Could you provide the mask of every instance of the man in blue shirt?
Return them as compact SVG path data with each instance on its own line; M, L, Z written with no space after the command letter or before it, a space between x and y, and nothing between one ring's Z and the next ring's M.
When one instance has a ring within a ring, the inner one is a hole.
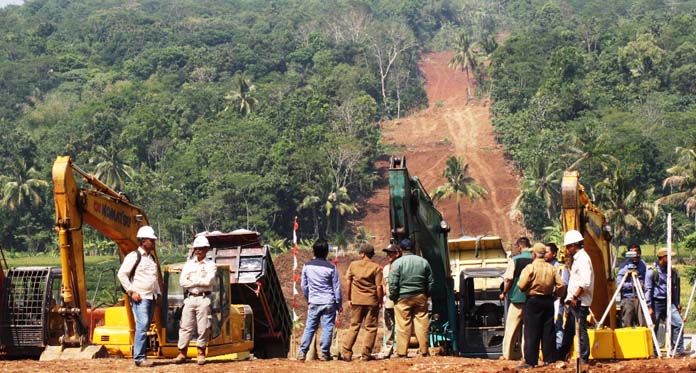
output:
M668 261L667 248L660 248L657 253L658 260L655 267L647 270L645 279L646 289L646 299L649 313L655 322L655 330L657 331L660 321L665 320L668 314L667 305L667 267ZM670 314L671 320L672 332L671 337L673 346L677 344L676 352L678 357L686 355L684 348L683 335L677 340L679 331L683 323L680 313L682 309L680 302L680 282L678 272L672 268L672 292L671 301L672 305Z
M331 360L330 350L333 331L335 325L336 313L342 311L342 295L338 271L336 267L327 260L329 249L328 241L319 238L313 245L314 259L306 263L303 267L301 277L301 289L308 302L307 321L297 357L301 361L305 360L311 342L321 320L322 331L320 341L320 349L319 360L326 361Z
M644 286L647 267L646 263L641 258L641 247L637 244L632 244L628 249L627 256L635 255L626 259L621 265L617 277L620 281L626 273L629 273L621 288L620 293L621 301L620 301L622 324L623 327L630 327L646 325L643 314L642 314L636 291L634 288L630 272L634 270L642 287ZM630 255L628 253L634 253Z

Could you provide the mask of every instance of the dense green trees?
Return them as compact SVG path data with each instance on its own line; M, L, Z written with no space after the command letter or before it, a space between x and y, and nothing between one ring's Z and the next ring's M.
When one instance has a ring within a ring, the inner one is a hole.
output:
M0 216L1 246L12 250L41 249L51 245L52 207L49 184L52 163L58 155L72 155L77 164L128 196L145 209L166 246L186 244L194 232L203 230L258 229L269 239L289 235L292 219L299 211L304 235L323 234L344 237L349 231L345 219L359 212L359 204L371 191L375 177L374 162L382 152L378 122L426 103L418 66L418 55L443 23L458 25L451 3L419 1L375 2L282 0L273 2L216 0L204 2L151 0L142 2L27 0L25 6L0 9L0 137L3 212Z
M694 42L696 35L693 3L579 1L558 3L556 1L509 1L502 22L510 27L510 35L492 55L490 68L493 121L500 139L524 176L518 210L524 214L525 225L538 236L543 236L543 227L555 224L560 200L557 191L560 184L559 172L565 169L579 169L583 183L597 205L606 212L614 228L616 244L655 239L657 234L665 234L658 227L664 220L664 211L652 209L652 202L663 196L660 201L685 203L693 187L681 182L688 179L688 162L683 154L675 156L674 147L691 148L696 141L696 98L693 93ZM671 205L675 213L684 213L684 206Z

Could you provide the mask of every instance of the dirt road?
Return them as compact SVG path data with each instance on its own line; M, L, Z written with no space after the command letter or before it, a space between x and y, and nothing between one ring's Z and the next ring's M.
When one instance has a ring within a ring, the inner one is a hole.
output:
M493 372L514 371L519 362L448 357L431 357L425 358L392 359L363 362L358 361L349 363L340 361L322 362L315 361L302 363L297 361L282 359L258 360L235 362L210 362L201 368L193 363L175 365L166 360L157 360L154 368L136 368L129 359L103 359L88 361L62 361L50 362L28 361L0 361L0 372L20 372L29 373L40 372L67 373L84 372L125 372L129 371L178 373L179 372L202 371L211 373L224 372L284 373L289 372L315 373L396 372L430 372L439 373L472 372ZM614 362L601 362L585 368L584 371L599 372L684 372L696 370L696 363L690 359L658 359ZM575 367L570 363L560 366L552 366L527 370L537 372L573 372Z
M442 52L425 55L421 63L421 68L425 77L429 104L428 108L405 118L384 123L382 141L389 148L394 149L393 154L389 154L377 164L382 180L374 194L361 206L366 215L353 225L364 226L368 232L376 236L375 242L379 248L388 243L388 188L387 175L389 155L405 155L410 174L418 177L429 192L446 181L442 176L447 158L453 155L463 158L469 165L470 175L489 192L486 199L472 203L467 200L462 202L463 227L458 224L457 207L454 199L440 202L436 204L452 228L450 237L458 237L461 233L471 236L490 234L501 236L506 245L524 232L523 227L508 217L511 205L519 192L519 178L504 157L503 149L496 143L487 101L467 98L465 74L451 69L446 66L453 53Z

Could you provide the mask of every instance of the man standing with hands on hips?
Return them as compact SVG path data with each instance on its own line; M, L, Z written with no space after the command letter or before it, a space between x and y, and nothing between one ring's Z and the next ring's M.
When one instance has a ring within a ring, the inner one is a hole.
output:
M133 357L136 367L152 367L154 363L146 358L146 346L147 332L150 326L156 303L161 294L161 290L159 284L158 265L153 255L157 238L151 226L142 226L137 233L137 238L140 244L139 248L126 255L118 272L117 276L123 288L127 292L136 325L134 335Z
M197 350L197 365L205 365L205 353L210 334L210 309L211 303L210 296L213 282L216 272L216 264L211 260L205 260L210 245L208 239L202 235L196 237L193 244L193 255L185 264L180 275L180 284L184 290L185 296L180 325L178 345L179 353L175 359L175 363L182 363L186 361L188 345L193 336L194 331L197 331L198 338L196 342Z

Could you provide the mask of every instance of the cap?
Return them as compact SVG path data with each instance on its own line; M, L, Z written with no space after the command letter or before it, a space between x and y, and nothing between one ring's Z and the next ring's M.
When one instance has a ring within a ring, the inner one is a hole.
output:
M413 248L413 243L410 239L406 238L402 240L399 245L401 249L406 250L412 250Z
M663 256L667 256L668 254L668 249L665 247L661 247L657 252L657 256L658 258Z
M382 250L385 252L398 252L398 250L397 246L393 244L389 244L385 249Z
M539 242L533 245L532 250L535 254L545 254L546 250L546 248L544 244Z
M196 237L193 243L193 248L209 248L210 246L208 239L205 236L201 235Z
M157 238L154 232L154 229L150 226L143 226L141 227L140 227L137 233L136 238L145 238L152 239L156 240Z

